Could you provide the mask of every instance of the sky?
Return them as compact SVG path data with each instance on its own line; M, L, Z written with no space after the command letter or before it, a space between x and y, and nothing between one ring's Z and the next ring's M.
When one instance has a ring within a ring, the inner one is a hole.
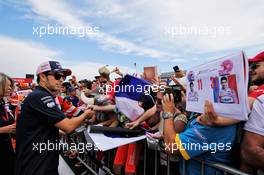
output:
M43 1L37 0L0 0L0 71L5 73L12 77L25 77L25 74L35 74L38 65L44 61L53 60L60 61L63 67L72 69L73 74L80 79L86 78L91 79L98 74L98 68L108 65L110 70L117 66L123 73L135 73L134 63L137 63L137 70L140 74L145 66L158 66L158 73L173 71L172 67L177 65L184 70L200 64L243 50L249 58L264 50L264 0L258 0L198 0L102 0L47 0Z

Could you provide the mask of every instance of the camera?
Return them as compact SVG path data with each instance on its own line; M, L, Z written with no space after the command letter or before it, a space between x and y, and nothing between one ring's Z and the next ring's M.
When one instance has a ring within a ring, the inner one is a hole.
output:
M174 98L174 102L175 104L180 102L182 101L181 92L181 86L177 85L175 85L165 88L164 95L167 94L168 94L172 93Z

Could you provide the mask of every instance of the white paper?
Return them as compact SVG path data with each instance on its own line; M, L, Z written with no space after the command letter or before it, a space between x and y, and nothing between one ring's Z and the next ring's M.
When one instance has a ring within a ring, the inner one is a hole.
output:
M117 147L127 144L132 143L145 139L146 137L145 135L136 137L124 138L114 138L108 137L103 134L93 133L88 133L87 130L84 132L87 142L90 143L94 144L99 150L104 151L110 150Z

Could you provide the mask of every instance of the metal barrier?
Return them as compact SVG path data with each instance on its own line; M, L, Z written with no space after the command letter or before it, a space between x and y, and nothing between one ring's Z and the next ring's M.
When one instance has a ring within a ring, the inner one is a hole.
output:
M109 150L111 151L104 152L106 158L102 161L97 161L95 151L85 151L82 156L81 154L76 158L87 168L85 172L82 173L82 175L88 174L99 175L99 171L103 172L103 174L110 175L115 175L112 171L113 163L113 159L115 154L115 150ZM201 175L205 175L205 167L212 167L224 173L221 174L228 175L226 174L235 175L250 175L229 166L218 163L206 161L196 158L192 160L194 160L199 162L201 167ZM165 151L161 149L162 150L151 150L154 151L154 166L152 170L154 169L154 173L155 175L160 174L169 175L172 173L171 170L172 168L171 163L172 163L170 159L171 155L166 154L167 157L166 162L167 169L166 172L161 172L159 168L161 167L160 163L158 162L160 161L159 156L161 153L165 153ZM143 165L143 174L146 175L150 174L150 170L148 169L147 168L147 163L151 162L147 162L147 157L151 155L146 154L149 150L147 146L146 142L144 142ZM71 141L74 142L86 142L85 137L81 136L82 132L78 132L80 133L74 133L71 137ZM189 162L184 160L182 166L182 175L187 175L186 172L186 168L188 163Z
M205 165L211 167L212 167L223 172L224 174L225 175L229 174L234 175L250 175L250 174L242 172L242 171L236 169L223 164L207 161L202 160L197 158L193 159L201 163L201 175L204 175L204 169Z

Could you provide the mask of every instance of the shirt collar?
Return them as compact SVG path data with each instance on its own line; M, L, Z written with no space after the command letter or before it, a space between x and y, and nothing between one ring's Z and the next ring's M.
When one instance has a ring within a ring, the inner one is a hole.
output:
M44 91L48 93L53 97L54 97L55 99L56 95L54 95L49 91L45 88L39 85L40 86L36 86L36 89L39 90Z

